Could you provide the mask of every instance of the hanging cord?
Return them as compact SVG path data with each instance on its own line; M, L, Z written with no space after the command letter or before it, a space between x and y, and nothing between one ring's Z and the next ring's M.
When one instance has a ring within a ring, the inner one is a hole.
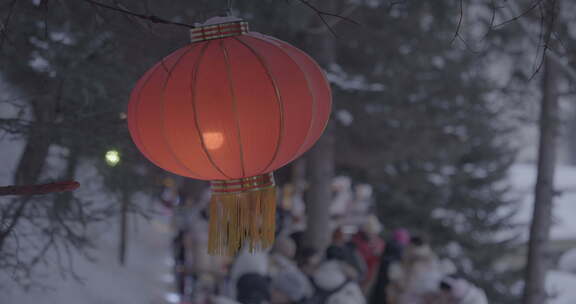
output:
M227 11L227 16L232 16L233 0L227 0L227 6L226 13Z
M232 9L234 6L234 0L226 0L226 16L228 16L228 17L232 16Z

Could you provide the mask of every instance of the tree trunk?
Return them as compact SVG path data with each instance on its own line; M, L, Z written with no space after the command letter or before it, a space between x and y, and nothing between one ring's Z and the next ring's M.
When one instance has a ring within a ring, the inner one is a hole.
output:
M127 229L128 225L128 208L130 201L130 196L126 192L126 190L123 190L121 201L120 224L120 228L119 233L120 231L119 244L119 262L121 265L125 265L127 252L128 233Z
M567 155L568 163L573 166L576 166L576 132L573 131L576 130L576 108L573 104L572 114L571 112L570 118L568 122L567 127L568 132L566 132L567 145L566 150L567 148Z
M307 166L310 183L306 198L307 228L304 235L304 245L322 252L328 246L331 240L331 229L329 225L330 215L328 211L332 200L332 181L335 173L334 148L334 134L332 126L330 122L323 135L307 155ZM315 35L310 34L310 39L307 43L310 47L313 56L325 69L335 62L335 38L328 30L324 33ZM335 7L335 1L317 1L318 9L329 12L333 12ZM320 19L314 15L313 27L324 26Z
M308 156L309 166L308 164L310 182L306 200L307 228L304 237L304 245L322 252L328 246L331 240L330 219L329 209L332 199L332 182L334 175L334 136L330 126L315 146L310 152Z
M546 275L549 265L549 237L552 221L552 207L554 192L554 177L557 148L557 140L559 133L559 115L557 82L559 74L558 64L545 57L542 85L541 109L539 126L540 132L538 155L538 170L534 196L535 196L532 222L530 229L530 236L528 248L528 254L525 277L524 298L523 304L545 304L547 296L545 286Z
M13 179L16 186L28 186L36 184L40 178L45 165L51 143L51 130L46 126L46 122L53 122L53 103L52 99L42 99L31 103L35 119L27 134L26 143L15 171ZM27 195L10 202L7 208L3 208L0 223L0 251L1 253L6 240L18 223L23 215L30 200L30 195Z
M75 147L73 148L69 148L69 154L67 158L67 163L65 171L62 177L63 180L67 181L71 181L75 178L75 174L79 163L79 150ZM58 214L67 210L71 207L72 202L74 196L72 192L67 192L57 195L55 201L55 209L54 211Z
M14 176L14 185L27 185L36 184L44 167L46 158L47 158L51 142L50 141L50 135L46 128L42 122L37 123L35 122L36 125L31 128L28 135L26 144L19 161Z
M302 157L292 163L291 168L291 182L294 188L293 197L302 197L302 195L306 189L306 183L307 185L306 176L306 158Z

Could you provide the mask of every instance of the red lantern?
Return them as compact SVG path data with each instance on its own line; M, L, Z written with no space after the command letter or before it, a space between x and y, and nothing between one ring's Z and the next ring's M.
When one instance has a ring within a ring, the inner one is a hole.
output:
M251 249L270 246L274 239L275 187L272 172L300 156L315 143L323 131L330 115L331 97L329 85L320 67L305 53L283 41L254 32L248 32L248 24L242 20L224 23L205 25L191 31L192 43L174 52L150 69L138 82L133 90L129 104L128 119L131 136L140 151L151 161L163 169L187 177L212 181L212 198L210 214L210 237L209 252L234 254L246 239Z

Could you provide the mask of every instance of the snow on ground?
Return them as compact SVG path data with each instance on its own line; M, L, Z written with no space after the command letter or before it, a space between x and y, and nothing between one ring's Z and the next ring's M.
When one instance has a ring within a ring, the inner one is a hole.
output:
M44 283L54 290L36 290L28 292L18 289L6 288L2 290L2 303L35 304L39 303L48 304L70 304L74 303L91 304L165 304L172 286L171 282L170 233L166 218L159 217L151 221L141 219L132 222L130 233L130 245L128 249L127 264L123 267L118 264L117 235L117 230L114 226L102 229L103 234L97 237L97 247L91 254L96 260L92 262L80 257L75 258L75 271L85 281L81 283L71 279L63 280L56 271L52 271L52 276L47 278Z
M555 198L554 207L554 225L551 232L551 236L553 240L576 239L576 167L572 166L561 166L557 167L555 178L556 188L560 194ZM520 208L516 218L518 223L529 224L532 215L533 197L533 189L536 178L536 166L527 164L518 164L512 167L510 174L510 180L513 188L514 194L519 196L522 200ZM526 229L525 239L527 237L528 229Z
M36 289L26 292L6 279L8 274L0 272L0 304L132 304L163 304L176 302L175 295L171 292L173 288L171 272L171 235L168 215L154 217L150 222L132 215L129 219L129 246L126 266L120 267L118 261L118 218L111 218L108 222L92 227L91 234L97 247L90 251L90 256L94 258L93 262L75 254L74 259L74 270L83 280L82 284L69 277L65 279L61 276L56 265L51 265L38 269L38 277L50 290ZM0 135L0 159L2 163L0 170L0 185L12 184L12 178L18 159L23 148L23 141ZM102 192L102 185L94 168L85 164L79 170L81 187L76 191L75 195L102 203L110 202L112 198ZM50 171L56 172L62 169L61 161L57 161L65 151L56 147L50 151L52 156L49 160ZM10 117L12 109L7 105L0 102L0 117Z
M574 248L564 253L561 257L558 264L558 268L563 271L573 273L571 274L576 274L576 248Z
M118 257L119 217L114 217L103 223L93 224L90 228L91 239L95 242L95 249L89 249L89 255L95 260L91 261L73 252L74 271L83 281L79 282L70 277L63 278L58 271L57 265L42 266L37 271L42 283L51 289L36 289L25 291L15 286L6 285L5 276L1 276L0 304L77 304L163 304L176 302L175 296L170 297L173 288L172 279L171 237L170 220L169 215L158 215L149 221L131 213L128 220L128 244L126 266L119 266ZM102 191L102 184L95 169L88 164L83 164L79 169L80 174L79 179L81 186L76 192L76 196L104 204L112 202L116 199ZM148 199L139 195L138 202L142 204L150 203ZM58 149L53 149L59 153Z
M562 165L557 167L555 178L555 184L559 194L555 199L553 212L554 218L554 225L551 232L551 238L554 240L576 240L576 167ZM528 227L532 215L533 203L533 189L536 179L536 166L527 164L518 164L512 167L510 174L510 180L514 191L514 195L518 195L521 199L521 204L516 219L518 223L526 224L525 232L523 235L526 240L528 236ZM549 271L546 282L548 292L554 297L548 304L572 304L576 303L576 274L565 271L576 267L572 264L576 261L576 252L569 251L562 258L559 266L562 271Z
M576 276L565 272L556 271L552 271L548 273L546 283L548 292L554 297L549 302L549 304L574 304L576 301Z

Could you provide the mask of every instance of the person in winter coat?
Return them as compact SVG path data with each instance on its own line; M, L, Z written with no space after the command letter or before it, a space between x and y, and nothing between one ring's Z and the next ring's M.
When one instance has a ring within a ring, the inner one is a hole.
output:
M311 284L306 276L303 275L297 268L295 271L284 270L274 275L271 281L271 304L295 304L306 303L307 300L311 298L313 291L311 288Z
M208 217L206 208L202 208L201 204L207 204L207 202L200 202L196 204L188 204L193 206L193 208L189 208L188 225L190 228L185 239L187 251L186 254L186 259L188 262L189 268L193 274L197 277L208 275L212 276L218 282L225 280L227 266L230 262L227 256L208 255Z
M488 304L487 297L483 290L475 286L466 280L459 278L448 277L443 279L440 285L440 292L428 303L433 304Z
M240 252L233 263L230 270L226 295L233 299L238 299L237 294L237 286L239 278L246 274L258 274L265 277L269 276L269 257L267 252L263 251L257 251L250 253L248 249L245 246Z
M387 241L386 246L381 261L376 282L373 289L370 299L371 304L388 304L386 291L388 287L390 279L388 277L390 265L401 261L404 249L410 242L410 237L409 233L406 229L400 228L393 231L392 238Z
M342 249L344 256L344 261L350 265L355 269L357 273L356 278L364 278L367 271L365 262L363 258L353 242L347 240L345 235L340 226L333 231L331 247L336 247Z
M299 268L305 275L309 276L313 275L314 272L322 260L321 254L315 248L305 247L296 258L297 264Z
M343 261L343 254L340 248L333 247L327 248L326 259L316 269L312 277L312 281L316 288L316 292L312 300L313 304L365 304L366 300L359 286L353 278L353 268Z
M269 274L272 280L273 293L272 294L274 303L274 295L278 299L282 295L286 295L290 301L301 301L310 298L313 293L313 287L307 276L300 270L294 261L295 247L293 240L287 237L281 237L276 240L271 252L269 262Z
M444 276L442 266L430 247L421 237L412 237L410 245L406 249L405 253L401 262L391 264L389 271L390 284L388 290L388 302L396 304L426 304L425 300L428 295L437 291L438 287L443 276Z
M206 304L241 304L238 302L223 296L217 295L213 295L207 300Z
M361 227L360 231L353 237L352 241L362 257L363 257L366 267L366 272L360 283L363 291L367 295L370 293L371 287L374 284L380 262L381 256L385 248L385 241L379 236L382 230L382 226L376 216L371 215Z

